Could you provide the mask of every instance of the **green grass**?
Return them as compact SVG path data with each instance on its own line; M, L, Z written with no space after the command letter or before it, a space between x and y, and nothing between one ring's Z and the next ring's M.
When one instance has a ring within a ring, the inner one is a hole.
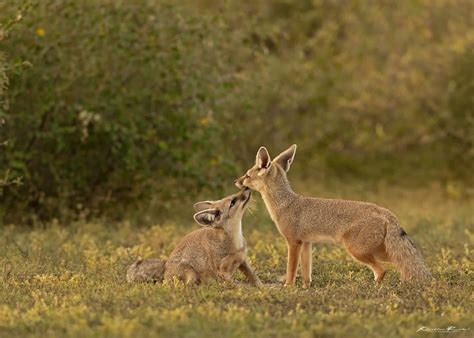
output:
M189 221L182 224L164 223L149 227L136 228L128 222L117 224L84 221L66 225L55 222L41 227L7 226L0 230L0 268L2 272L0 288L0 336L81 337L97 336L130 337L144 336L157 337L251 337L255 336L274 337L365 337L416 337L444 335L417 331L420 327L443 328L450 326L471 329L467 332L451 333L449 337L474 335L473 308L473 225L472 202L448 199L436 190L418 191L396 191L379 188L369 191L356 189L346 193L342 188L335 196L370 200L388 207L397 213L404 227L420 247L435 279L431 284L421 287L400 283L398 274L390 270L382 286L375 286L369 269L355 262L341 248L325 245L315 245L313 252L313 287L309 290L302 290L300 279L296 288L256 288L248 286L233 286L214 283L200 287L169 286L144 284L130 285L125 282L125 269L137 257L166 257L183 234L198 226ZM244 233L249 245L250 259L261 279L269 284L285 271L286 250L284 242L271 222L260 201L254 211L247 216L244 223Z

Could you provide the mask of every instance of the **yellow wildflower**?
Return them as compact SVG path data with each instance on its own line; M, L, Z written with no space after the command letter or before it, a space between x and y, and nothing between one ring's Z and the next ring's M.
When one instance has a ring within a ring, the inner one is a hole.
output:
M44 29L45 28L39 27L38 27L35 32L36 32L36 35L40 37L44 37L46 33Z
M203 118L199 119L198 123L200 124L198 125L205 126L209 124L209 118L207 117L201 117Z

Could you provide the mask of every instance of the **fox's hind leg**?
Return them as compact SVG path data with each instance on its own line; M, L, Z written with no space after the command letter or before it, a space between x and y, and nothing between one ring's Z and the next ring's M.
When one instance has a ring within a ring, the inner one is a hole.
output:
M343 243L348 252L357 260L370 267L374 274L374 280L379 284L383 279L385 274L385 270L376 257L381 257L381 250L383 246L386 231L383 220L376 218L353 224L343 236Z
M166 268L166 271L164 279L165 283L169 283L176 279L186 284L186 285L193 284L200 284L202 280L201 275L191 266L187 264L175 264L169 263Z
M374 275L374 279L377 284L381 283L383 279L385 274L385 270L382 265L379 264L376 260L373 255L369 254L360 254L352 252L348 250L355 259L366 265L372 270Z
M186 285L199 284L201 282L199 274L192 268L190 268L186 270L183 275L183 280Z

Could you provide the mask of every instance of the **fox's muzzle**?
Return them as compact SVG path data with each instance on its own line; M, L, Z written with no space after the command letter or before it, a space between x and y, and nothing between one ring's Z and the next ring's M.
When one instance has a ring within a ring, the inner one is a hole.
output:
M245 176L242 176L234 180L234 183L237 188L241 189L246 188L243 184L243 182L245 178Z

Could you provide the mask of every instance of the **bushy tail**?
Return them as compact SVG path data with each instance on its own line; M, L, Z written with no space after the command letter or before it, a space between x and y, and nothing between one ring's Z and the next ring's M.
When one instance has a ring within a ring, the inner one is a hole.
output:
M126 278L127 282L131 283L138 282L154 282L152 283L162 282L164 277L166 260L156 259L149 259L143 260L139 259L130 266L127 270Z
M387 231L385 239L385 244L388 255L392 263L394 263L401 275L401 281L425 281L431 279L431 274L425 264L420 252L405 231L399 226L398 222L391 222L387 224Z

